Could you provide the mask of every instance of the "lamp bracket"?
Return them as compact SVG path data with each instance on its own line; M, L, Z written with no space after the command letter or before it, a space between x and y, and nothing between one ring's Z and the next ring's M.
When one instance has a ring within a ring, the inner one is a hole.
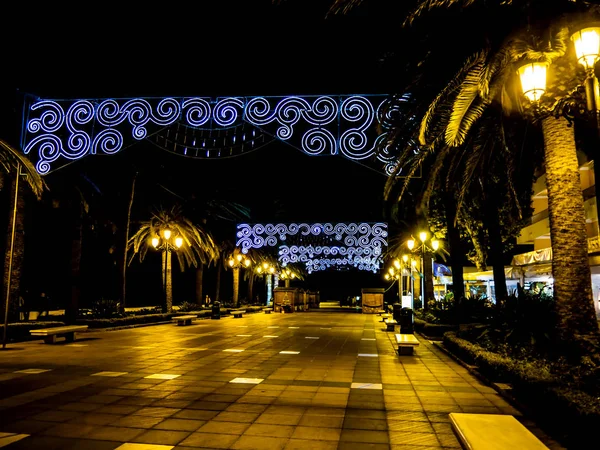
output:
M589 113L587 107L585 86L578 85L567 94L563 96L559 99L549 108L545 106L541 105L537 101L534 105L534 114L536 119L540 120L553 115L556 119L565 118L568 122L568 126L572 126L575 120L580 119L589 119Z

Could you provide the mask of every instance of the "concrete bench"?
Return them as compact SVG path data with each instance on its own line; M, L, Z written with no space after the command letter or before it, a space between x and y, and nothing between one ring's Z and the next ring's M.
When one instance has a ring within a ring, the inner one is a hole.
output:
M420 342L414 334L395 334L396 342L398 346L398 353L401 355L412 355L415 347L419 346Z
M380 315L382 319L381 318L381 322L383 322L387 319L391 318L392 316L391 314L387 313L383 313Z
M234 318L241 318L246 311L244 310L233 310L229 312L232 314Z
M173 321L176 321L178 326L191 325L193 320L197 318L199 316L195 315L184 315L182 316L177 316L172 318Z
M48 344L52 344L56 343L56 337L61 336L65 337L65 340L71 342L76 339L76 332L81 331L85 331L88 327L88 325L70 325L72 326L52 327L54 328L38 329L30 330L31 336L40 336L44 337L44 342Z
M471 450L510 450L514 449L525 450L549 450L544 444L512 415L463 413L450 413L449 417L454 431L463 446Z
M266 314L270 314L273 310L273 308L263 308L263 310L265 313Z
M397 325L397 321L396 321L393 319L385 319L384 322L385 323L387 328L386 330L389 331L395 331L395 325Z

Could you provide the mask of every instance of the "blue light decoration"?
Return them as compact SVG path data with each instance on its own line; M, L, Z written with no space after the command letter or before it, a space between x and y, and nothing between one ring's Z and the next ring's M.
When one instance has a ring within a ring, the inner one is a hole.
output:
M90 155L113 154L134 143L145 139L169 151L193 158L218 158L236 156L255 149L275 139L291 144L309 155L339 155L355 161L372 161L378 164L378 169L389 175L394 173L394 158L385 141L393 117L398 110L384 107L390 102L387 95L351 95L347 96L229 97L213 99L205 97L59 100L40 99L29 96L26 103L22 147L25 153L36 155L36 168L40 174L47 174L58 165Z
M376 273L380 270L382 262L382 249L387 246L387 223L339 223L335 224L327 223L308 224L304 223L281 224L238 224L236 246L241 248L242 253L247 254L250 249L258 249L264 247L278 247L278 260L284 267L290 263L304 263L308 273L324 270L332 267L337 268L351 267Z

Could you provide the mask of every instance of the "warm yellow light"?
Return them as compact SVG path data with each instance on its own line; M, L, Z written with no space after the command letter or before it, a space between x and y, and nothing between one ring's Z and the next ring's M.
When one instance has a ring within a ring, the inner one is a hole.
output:
M151 240L152 246L155 248L157 248L159 244L159 238L157 237L153 237Z
M424 243L426 241L427 237L427 232L420 232L419 235L419 239Z
M248 267L250 266L251 262L249 259L246 259L244 262L245 266Z
M413 239L409 239L407 242L407 246L409 250L413 250L415 246L415 240Z
M431 242L433 250L436 251L439 249L439 241L435 240L432 240Z
M233 259L229 259L228 263L232 268L234 264L234 260Z
M393 263L396 269L400 269L401 265L400 266L400 261L396 259Z
M390 267L388 271L390 275L393 275L394 273L394 268L392 267Z
M271 266L270 268L269 266L269 271L272 275L275 271L275 268Z
M414 268L416 265L416 260L412 260L411 263Z
M598 60L600 52L600 27L589 27L578 31L571 36L571 39L574 43L577 59L579 63L583 65L587 69L592 69Z
M519 67L518 72L520 79L523 93L530 101L537 102L544 93L546 89L546 76L548 64L543 62L531 62Z
M181 247L183 244L183 238L181 237L177 237L175 240L175 244L177 248L181 248Z
M171 236L171 230L167 228L163 230L163 235L166 240L169 240Z
M258 266L256 270L258 271L256 272L260 274L261 272L262 274L262 267Z
M408 260L408 254L407 256L406 254L402 256L403 261L406 263Z
M295 275L293 272L291 275L292 280L294 277L295 279Z
M385 274L384 277L387 281L388 280L390 279L390 275L389 274Z
M268 269L269 265L268 263L264 262L262 265L263 269L266 269L264 270Z

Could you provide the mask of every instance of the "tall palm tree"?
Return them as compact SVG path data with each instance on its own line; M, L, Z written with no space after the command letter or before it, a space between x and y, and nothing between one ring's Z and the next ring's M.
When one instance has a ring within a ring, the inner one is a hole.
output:
M2 169L0 173L0 184L4 185L8 180L10 184L10 192L12 207L9 211L7 236L3 275L3 291L6 295L0 303L3 307L2 312L6 310L6 302L9 301L10 314L11 318L15 317L17 302L10 302L10 298L17 298L20 290L22 268L24 259L25 187L27 187L37 200L41 199L43 193L48 187L33 165L23 154L10 145L7 141L0 139L0 165ZM20 183L22 178L25 183Z
M432 149L439 147L458 147L464 144L472 129L476 129L484 112L493 105L502 105L506 110L521 111L519 99L515 98L516 64L522 61L546 61L556 68L568 64L566 57L570 22L579 17L577 7L586 8L588 20L598 16L598 7L587 3L555 0L541 3L534 1L500 1L496 2L445 0L421 1L408 22L424 15L433 9L485 4L491 9L492 2L498 8L507 7L520 20L509 22L515 25L527 18L528 26L515 30L507 25L502 43L485 47L468 59L463 67L432 102L421 123L420 143ZM599 332L593 305L590 271L587 252L587 237L574 134L566 119L547 116L541 120L544 143L544 160L547 179L551 241L553 256L554 289L559 315L559 334L567 352L576 357L591 350L588 344L598 345ZM551 108L557 98L581 82L567 70L554 70L554 84L550 83L545 99Z
M149 248L153 248L152 239L162 235L163 230L169 229L173 238L180 237L183 241L181 247L175 251L181 270L192 266L196 267L200 264L207 264L219 258L219 249L211 234L185 217L180 207L176 206L168 210L160 209L152 214L149 220L141 222L137 232L129 239L128 246L133 252L130 262L137 253L141 262L145 257ZM171 312L172 306L171 253L168 248L163 248L162 255L163 287L165 291L165 298L164 311Z

